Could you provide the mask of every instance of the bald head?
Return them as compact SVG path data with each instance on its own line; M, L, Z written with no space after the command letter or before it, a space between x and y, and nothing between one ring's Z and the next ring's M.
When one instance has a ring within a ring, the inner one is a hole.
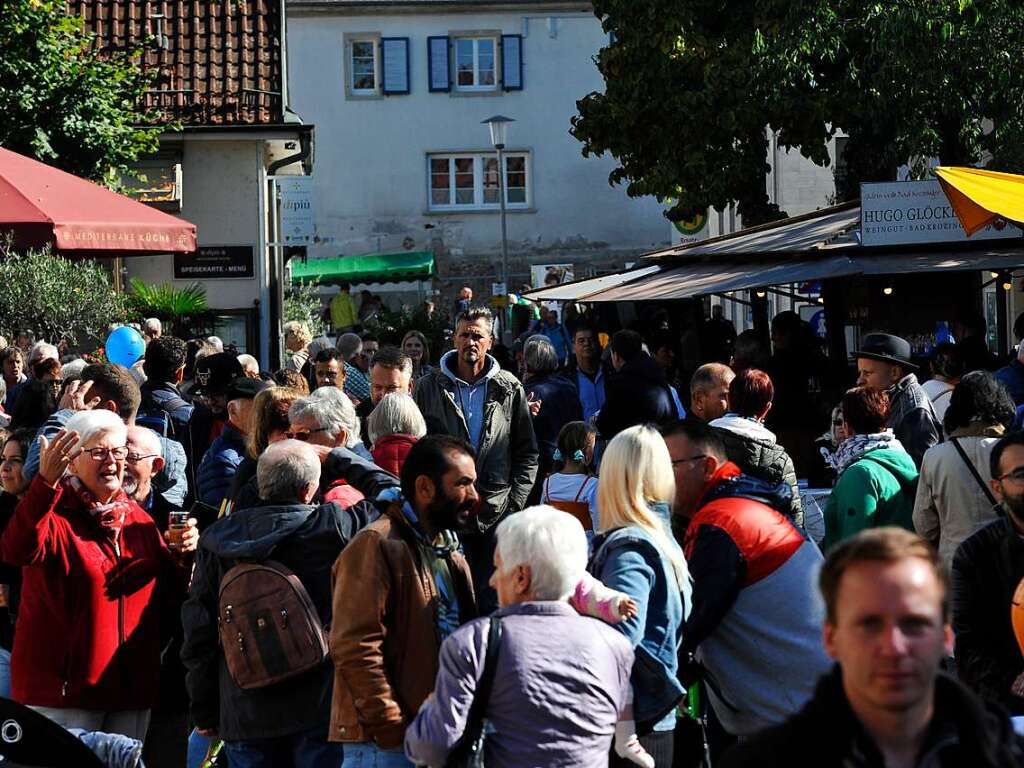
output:
M156 433L150 429L138 426L129 426L127 433L127 445L128 451L122 487L131 498L141 505L146 505L152 489L152 478L163 469L165 461L162 455L162 446Z
M690 383L691 403L690 414L706 422L722 417L728 411L729 405L728 397L729 387L735 375L731 368L719 363L710 363L702 366L694 373Z

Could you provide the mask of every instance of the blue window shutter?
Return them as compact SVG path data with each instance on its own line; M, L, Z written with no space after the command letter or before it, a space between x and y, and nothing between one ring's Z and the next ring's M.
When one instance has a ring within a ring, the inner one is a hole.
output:
M382 93L388 95L406 94L410 93L409 50L409 38L405 37L381 38L382 68Z
M429 92L449 92L451 87L450 80L449 48L450 42L448 36L430 36L428 40L428 64Z
M501 41L502 49L502 78L504 91L523 90L523 84L522 35L502 35Z

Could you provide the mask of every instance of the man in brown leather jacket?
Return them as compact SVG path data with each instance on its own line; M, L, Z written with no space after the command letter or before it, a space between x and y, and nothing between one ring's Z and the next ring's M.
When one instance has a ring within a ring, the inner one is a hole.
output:
M410 451L401 470L401 494L393 493L384 516L361 531L341 554L333 567L333 623L330 633L330 646L335 668L330 740L345 742L345 764L368 766L409 766L402 750L405 729L433 688L440 645L450 633L477 614L470 574L454 531L465 529L477 500L475 458L472 446L456 438L437 435L421 439Z

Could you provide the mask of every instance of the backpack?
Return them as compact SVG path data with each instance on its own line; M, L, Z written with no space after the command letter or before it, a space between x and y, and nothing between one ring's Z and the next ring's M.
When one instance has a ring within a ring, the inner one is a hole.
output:
M225 573L220 584L218 612L219 635L229 674L239 688L245 690L262 688L300 675L320 665L327 657L329 649L325 630L310 596L296 575L280 563L268 560L261 563L239 563Z
M154 403L151 407L139 410L136 416L135 424L149 429L166 438L176 439L174 425L170 416L170 412L188 404L182 398L172 397L161 406Z

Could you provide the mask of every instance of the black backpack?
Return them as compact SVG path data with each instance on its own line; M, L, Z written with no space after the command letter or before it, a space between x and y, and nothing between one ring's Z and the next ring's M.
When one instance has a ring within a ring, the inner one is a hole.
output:
M186 401L178 397L172 397L165 402L163 406L149 401L149 407L139 409L135 420L136 425L148 428L160 435L167 438L181 440L175 433L174 423L170 416L170 412L186 405Z

